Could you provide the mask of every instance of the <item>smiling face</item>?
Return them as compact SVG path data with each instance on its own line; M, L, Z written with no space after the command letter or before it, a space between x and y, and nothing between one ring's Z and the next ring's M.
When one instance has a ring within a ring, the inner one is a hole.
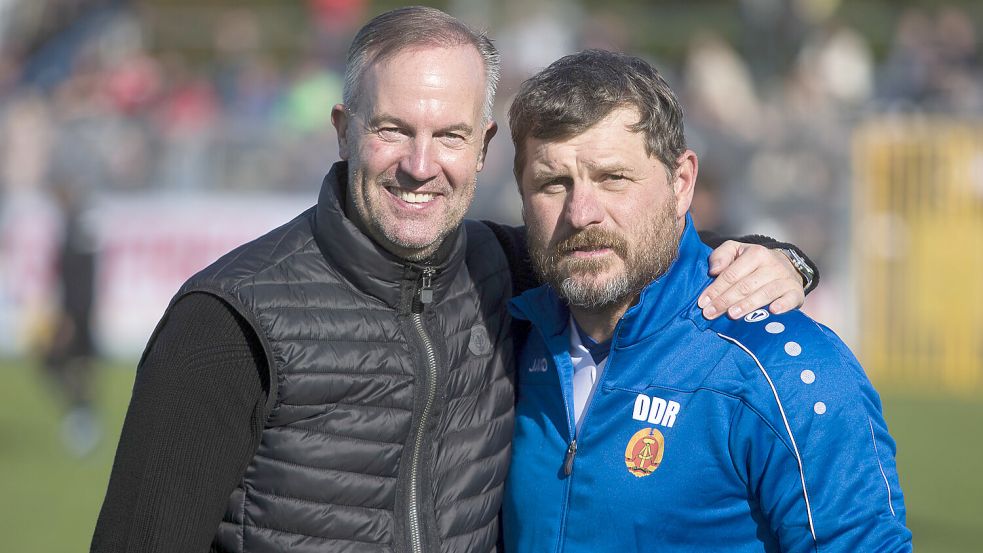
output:
M445 237L459 225L474 196L477 173L481 169L487 144L495 132L494 122L483 122L482 111L485 95L484 65L475 47L463 45L455 47L420 47L402 51L367 68L363 78L361 99L356 106L335 106L332 119L338 131L341 158L349 161L348 213L364 231L387 250L405 259L420 260L434 252Z
M581 134L562 140L527 139L524 145L525 158L520 176L524 218L527 228L530 254L537 272L573 307L589 311L628 308L643 287L666 271L675 257L696 176L696 156L688 149L680 158L680 165L670 181L665 166L656 158L648 155L641 135L628 128L639 119L637 109L619 108Z

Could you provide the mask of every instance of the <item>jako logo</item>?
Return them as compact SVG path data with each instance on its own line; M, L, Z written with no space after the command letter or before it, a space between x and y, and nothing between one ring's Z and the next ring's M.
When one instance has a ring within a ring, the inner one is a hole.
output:
M547 372L547 362L545 358L540 358L535 361L528 369L529 372Z
M661 398L647 396L640 393L635 400L633 412L633 419L641 421L646 421L651 424L660 425L671 428L675 421L676 417L680 410L680 404L674 401L667 401Z

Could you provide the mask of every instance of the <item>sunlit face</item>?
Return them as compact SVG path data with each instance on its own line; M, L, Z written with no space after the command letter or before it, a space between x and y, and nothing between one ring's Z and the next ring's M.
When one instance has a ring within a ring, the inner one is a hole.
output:
M689 150L680 157L681 163L671 182L663 163L646 153L642 135L628 128L639 120L638 112L632 108L615 109L604 119L580 135L564 140L543 140L529 137L524 145L526 157L521 176L524 219L527 227L530 253L535 267L542 277L573 306L589 310L600 310L633 300L643 287L666 271L675 257L686 213L691 199L696 170L696 156Z
M474 196L477 172L481 170L486 147L495 130L494 123L483 123L482 112L485 96L484 66L478 53L471 45L447 48L421 47L404 51L367 68L362 83L362 94L357 106L334 106L333 120L338 131L341 157L349 161L348 213L371 237L388 250L406 259L420 260L435 251L443 239L459 225Z

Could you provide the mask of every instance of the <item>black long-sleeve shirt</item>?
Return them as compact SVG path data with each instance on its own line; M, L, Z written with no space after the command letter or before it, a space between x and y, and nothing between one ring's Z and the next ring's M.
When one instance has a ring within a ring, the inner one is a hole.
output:
M202 292L185 296L174 305L138 370L111 475L110 483L94 533L91 550L101 552L139 551L164 553L207 550L222 517L227 500L257 449L266 416L265 406L269 386L265 355L255 334L246 321L222 300Z

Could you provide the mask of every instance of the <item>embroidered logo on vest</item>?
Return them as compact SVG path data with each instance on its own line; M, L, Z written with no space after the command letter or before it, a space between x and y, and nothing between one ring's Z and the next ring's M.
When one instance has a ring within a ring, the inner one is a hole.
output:
M487 331L483 324L479 323L472 326L468 347L470 352L477 356L484 356L491 352L492 348L492 344Z
M625 462L629 472L639 478L649 475L658 468L663 459L665 439L661 432L654 428L646 428L635 433L629 441L625 451Z

